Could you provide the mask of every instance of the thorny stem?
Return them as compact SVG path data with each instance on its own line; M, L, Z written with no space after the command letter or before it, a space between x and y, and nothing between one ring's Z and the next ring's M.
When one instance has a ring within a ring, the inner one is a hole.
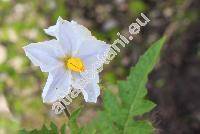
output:
M65 109L64 110L65 114L68 118L69 119L71 115L66 106L61 100L60 102L64 107Z

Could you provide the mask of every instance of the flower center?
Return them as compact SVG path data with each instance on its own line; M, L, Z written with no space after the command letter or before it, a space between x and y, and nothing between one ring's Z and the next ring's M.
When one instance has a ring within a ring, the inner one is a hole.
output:
M78 72L83 72L85 70L83 61L79 58L71 57L72 58L68 58L64 60L65 66L67 68L73 71Z

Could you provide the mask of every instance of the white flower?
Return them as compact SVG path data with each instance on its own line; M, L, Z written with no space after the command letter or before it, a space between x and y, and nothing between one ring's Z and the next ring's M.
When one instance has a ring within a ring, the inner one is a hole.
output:
M104 42L100 41L93 37L88 29L83 26L78 24L74 21L69 22L59 17L57 21L56 25L52 26L44 30L47 34L55 37L56 39L51 40L37 43L32 43L24 47L25 53L29 57L33 64L40 67L43 72L50 72L45 86L42 93L43 101L47 103L52 103L60 99L65 97L70 92L71 86L74 88L81 88L84 98L86 102L96 102L98 97L100 93L100 89L98 84L99 82L99 76L96 70L99 66L95 65L98 59L97 57L107 57L104 55L107 55L109 50L109 45ZM85 86L78 86L79 82L86 78L87 82ZM96 77L89 78L92 75Z

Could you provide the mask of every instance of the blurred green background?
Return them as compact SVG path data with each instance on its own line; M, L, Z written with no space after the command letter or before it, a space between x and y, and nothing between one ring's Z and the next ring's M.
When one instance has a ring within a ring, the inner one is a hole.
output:
M80 125L87 123L97 115L96 110L101 108L103 91L108 88L116 92L116 84L118 79L125 79L129 72L129 68L137 62L138 58L149 46L154 41L158 39L163 35L167 36L167 44L163 50L162 56L160 61L150 76L147 86L149 90L149 98L158 105L149 115L149 117L156 128L156 133L161 134L200 134L200 128L200 65L200 1L198 0L100 0L0 0L0 134L9 134L17 133L17 130L24 128L28 129L39 128L43 125L53 121L59 126L68 121L64 115L56 116L51 109L51 105L47 105L42 103L41 93L47 77L47 74L41 72L39 68L32 65L24 53L22 47L30 43L42 41L51 39L52 37L45 35L43 29L55 24L58 16L68 20L74 20L87 27L97 38L105 41L110 44L119 37L115 34L119 32L124 35L128 35L128 27L142 12L146 14L151 21L148 25L142 28L140 34L134 36L134 38L118 55L110 64L105 66L101 78L102 91L97 104L86 104L81 97L74 101L70 106L70 110L74 110L81 105L84 105L84 109L78 121Z

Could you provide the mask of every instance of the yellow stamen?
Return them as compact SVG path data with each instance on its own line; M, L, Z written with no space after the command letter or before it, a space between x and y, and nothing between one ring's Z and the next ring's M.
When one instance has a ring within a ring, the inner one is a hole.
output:
M83 72L85 70L83 61L79 58L75 58L71 57L72 58L66 58L68 59L64 60L65 64L65 68L66 67L71 70L77 72Z

